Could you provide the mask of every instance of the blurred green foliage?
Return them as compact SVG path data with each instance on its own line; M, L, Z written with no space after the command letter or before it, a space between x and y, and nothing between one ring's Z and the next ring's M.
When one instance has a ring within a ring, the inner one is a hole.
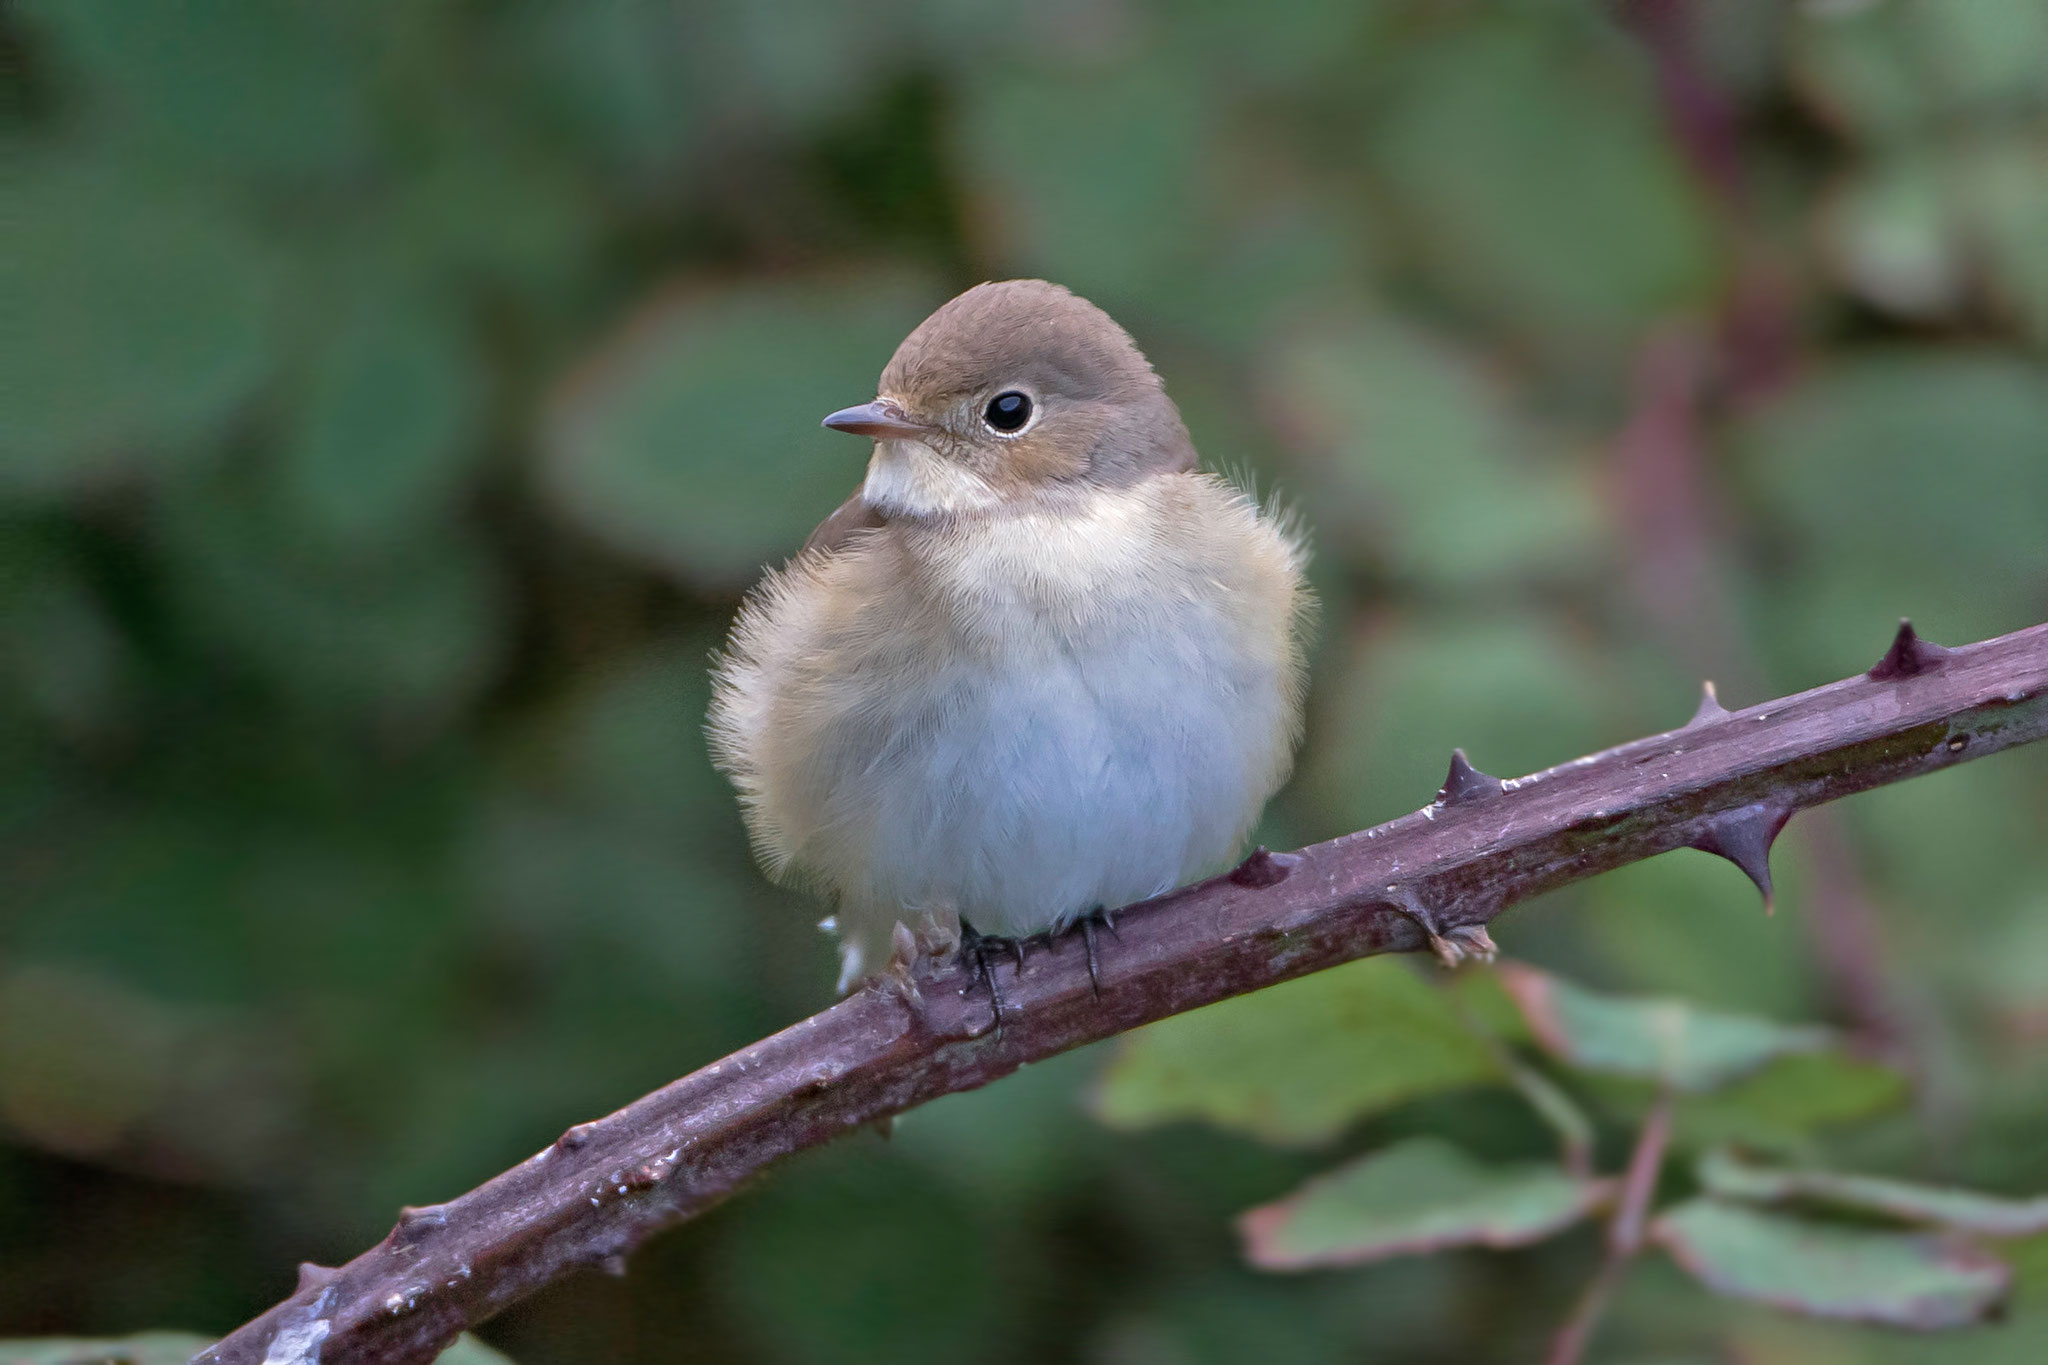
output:
M1261 836L1284 846L1402 813L1429 798L1452 745L1509 774L1681 722L1703 672L1737 706L1867 667L1901 613L1951 643L2048 618L2048 6L2037 0L1287 3L656 0L22 2L0 14L11 174L0 224L6 387L0 402L0 1335L222 1331L289 1290L296 1260L338 1261L382 1235L398 1205L448 1197L584 1120L825 1003L832 957L807 905L765 887L700 741L705 662L744 587L854 486L861 452L816 419L865 396L899 333L959 286L1024 272L1066 281L1126 322L1167 377L1207 458L1291 497L1316 531L1324 614L1305 758ZM1370 1084L1319 1111L1230 1088L1286 1080L1251 1044L1403 1050L1401 1012L1366 1017L1311 981L1232 1006L1217 1040L1249 1075L1177 1060L1178 1112L1224 1121L1133 1132L1102 1126L1080 1106L1105 1058L1065 1058L813 1157L637 1257L630 1277L566 1282L486 1331L519 1361L1286 1361L1531 1359L1593 1264L1597 1238L1275 1278L1243 1266L1228 1220L1350 1155L1431 1134L1497 1163L1543 1157L1554 1139L1499 1088ZM1791 1057L1681 1110L1699 1143L1773 1123L1793 1154L2018 1194L2048 1188L2048 755L2027 751L1863 797L1786 835L1775 920L1730 866L1678 853L1519 911L1498 929L1509 951L1597 984L1791 1019L1890 1020L1913 1085ZM1660 1262L1631 1278L1602 1344L1614 1359L2036 1360L2048 1261L2022 1247L2013 1322L1929 1344L1727 1309ZM1900 1101L1852 1136L1824 1120Z
M1323 1138L1419 1094L1484 1084L1512 1087L1558 1139L1556 1159L1487 1165L1440 1136L1410 1137L1352 1159L1237 1220L1248 1262L1273 1272L1352 1266L1467 1247L1524 1248L1601 1214L1632 1264L1647 1234L1710 1291L1807 1315L1934 1331L1979 1325L1998 1314L2012 1293L2013 1267L1969 1236L2020 1240L2048 1232L2048 1196L2022 1201L1821 1169L1747 1165L1727 1145L1811 1152L1821 1129L1883 1113L1900 1099L1900 1077L1852 1054L1849 1040L1829 1030L1701 1008L1679 999L1600 994L1519 961L1468 970L1442 991L1423 986L1404 963L1383 957L1168 1019L1129 1035L1096 1096L1097 1113L1124 1128L1156 1125L1192 1115L1278 1143ZM1658 1210L1673 1151L1704 1151L1693 1171L1704 1196ZM1638 1130L1616 1174L1603 1176L1594 1148L1595 1123ZM1769 1101L1789 1091L1804 1101L1789 1108ZM1599 1102L1597 1120L1571 1092Z

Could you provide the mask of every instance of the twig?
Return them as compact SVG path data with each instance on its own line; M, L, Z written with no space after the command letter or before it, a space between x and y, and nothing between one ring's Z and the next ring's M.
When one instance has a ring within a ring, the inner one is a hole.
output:
M1382 826L1284 855L1257 853L1235 872L1133 907L1118 917L1121 939L1104 951L1098 1000L1078 943L1065 939L1002 987L1009 1009L1000 1037L993 1032L989 997L956 964L925 964L908 982L870 987L811 1018L563 1136L526 1161L446 1205L407 1210L386 1239L339 1270L304 1268L298 1292L195 1358L207 1365L396 1365L428 1361L458 1333L580 1266L611 1266L652 1234L703 1212L776 1161L947 1093L976 1088L1031 1062L1179 1012L1367 955L1433 946L1450 956L1490 948L1484 926L1510 903L1681 846L1712 846L1757 875L1770 836L1793 811L2048 736L2048 624L1949 652L1916 640L1908 627L1873 672L1732 714L1708 707L1691 724L1508 783L1460 772L1441 801Z
M1587 1286L1555 1340L1545 1365L1578 1365L1627 1270L1642 1247L1647 1217L1671 1134L1673 1102L1668 1090L1650 1111L1630 1157L1618 1204L1607 1230L1606 1249L1601 1266Z

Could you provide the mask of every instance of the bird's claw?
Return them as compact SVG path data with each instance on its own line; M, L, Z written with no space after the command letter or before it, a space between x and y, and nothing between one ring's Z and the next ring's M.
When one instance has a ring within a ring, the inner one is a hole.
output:
M1028 946L1037 945L1052 953L1060 935L1050 930L1024 937L1008 937L982 934L963 920L960 926L959 961L970 973L973 981L987 989L993 1005L995 1032L1000 1039L1005 1005L995 968L1003 956L1014 959L1016 975L1021 977L1026 967ZM1077 929L1082 937L1092 994L1100 998L1100 964L1096 933L1098 928L1107 930L1112 938L1122 941L1110 908L1098 907L1075 920L1070 929Z
M1086 958L1092 993L1099 999L1100 991L1099 963L1095 934L1098 925L1108 930L1113 938L1120 939L1112 913L1107 907L1098 907L1076 921L1084 942Z
M999 957L1006 950L1014 950L1019 974L1024 966L1024 950L1022 940L983 935L963 920L960 927L959 960L975 981L983 985L990 995L993 1013L993 1028L997 1039L1001 1040L1003 1029L1004 1002L992 959Z

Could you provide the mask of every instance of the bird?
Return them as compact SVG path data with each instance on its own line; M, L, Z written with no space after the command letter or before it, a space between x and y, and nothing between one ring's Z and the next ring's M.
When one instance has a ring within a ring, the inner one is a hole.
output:
M1020 946L1225 867L1290 771L1300 738L1313 598L1304 576L1309 550L1297 520L1220 475L1204 471L1176 405L1130 335L1096 305L1047 280L984 282L947 301L906 337L882 371L875 399L825 416L823 426L873 441L863 480L784 567L769 572L745 598L714 667L707 735L715 762L735 785L755 852L772 880L822 892L841 943L841 993L975 941Z

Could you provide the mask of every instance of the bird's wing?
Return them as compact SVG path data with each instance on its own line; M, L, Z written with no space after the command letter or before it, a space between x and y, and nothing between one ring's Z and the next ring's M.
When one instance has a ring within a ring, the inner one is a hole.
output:
M882 527L886 519L865 502L861 489L857 488L854 493L816 527L807 539L800 553L808 553L814 550L831 553L843 547L853 536L862 531Z

